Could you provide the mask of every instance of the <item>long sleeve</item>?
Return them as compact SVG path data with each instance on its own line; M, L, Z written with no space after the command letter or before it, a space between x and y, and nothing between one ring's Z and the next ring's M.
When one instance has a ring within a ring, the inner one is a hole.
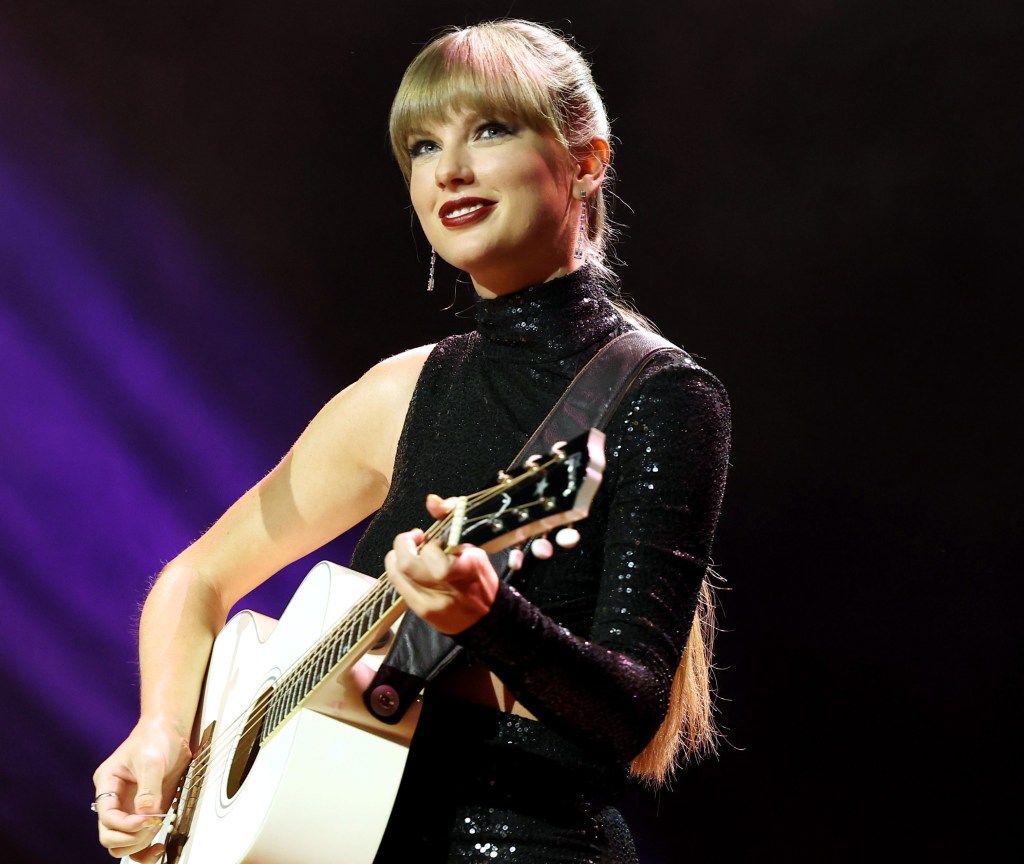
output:
M624 763L642 751L665 716L673 677L689 633L722 502L730 444L730 405L720 381L684 356L651 365L608 426L606 448L608 466L589 518L580 524L581 546L573 551L559 550L550 562L531 562L514 586L503 585L490 612L457 640L505 682L524 706L555 731Z

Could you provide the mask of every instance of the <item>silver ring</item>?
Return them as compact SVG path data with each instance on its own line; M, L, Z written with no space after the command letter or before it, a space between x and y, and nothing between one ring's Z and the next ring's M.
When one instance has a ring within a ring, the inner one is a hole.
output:
M109 796L118 797L116 792L109 791L100 793L94 798L92 804L91 802L90 808L93 812L97 812L97 802L104 797Z

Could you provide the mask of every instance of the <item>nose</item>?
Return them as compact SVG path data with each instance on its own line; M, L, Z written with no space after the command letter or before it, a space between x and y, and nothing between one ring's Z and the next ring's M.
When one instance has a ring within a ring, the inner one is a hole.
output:
M442 189L458 188L473 181L471 162L467 148L459 144L451 144L443 149L436 164L435 176L438 187Z

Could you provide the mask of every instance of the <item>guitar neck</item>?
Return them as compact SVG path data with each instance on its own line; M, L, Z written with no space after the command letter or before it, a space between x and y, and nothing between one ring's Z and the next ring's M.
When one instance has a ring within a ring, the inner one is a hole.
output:
M261 736L261 742L266 740L297 711L314 690L324 681L345 671L377 643L382 635L405 610L405 602L383 575L371 588L362 599L289 670L279 680L270 699Z
M314 644L306 654L280 678L268 702L260 740L265 743L291 717L323 682L342 673L353 665L378 642L383 634L400 616L406 608L405 602L383 574L371 588L333 628ZM453 516L449 515L426 530L426 539L440 538L452 522Z

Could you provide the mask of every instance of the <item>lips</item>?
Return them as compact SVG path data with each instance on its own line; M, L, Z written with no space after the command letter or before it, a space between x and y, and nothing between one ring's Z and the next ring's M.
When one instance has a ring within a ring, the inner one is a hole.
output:
M473 223L486 218L496 205L495 201L487 199L465 197L446 202L439 210L439 217L443 225L453 228Z

